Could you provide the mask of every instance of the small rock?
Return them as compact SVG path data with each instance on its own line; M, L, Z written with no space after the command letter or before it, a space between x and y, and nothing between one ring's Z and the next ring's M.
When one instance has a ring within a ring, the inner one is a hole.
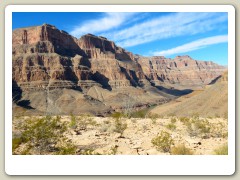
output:
M136 145L131 148L133 149L140 149L142 148L138 145Z

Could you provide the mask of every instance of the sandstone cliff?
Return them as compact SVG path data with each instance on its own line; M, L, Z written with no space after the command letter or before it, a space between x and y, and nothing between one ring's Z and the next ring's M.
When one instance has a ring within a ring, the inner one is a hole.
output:
M173 60L167 59L163 57L150 57L148 58L135 55L118 46L112 41L100 36L100 37L90 34L85 35L78 39L70 35L64 31L58 30L55 26L44 24L45 25L18 29L13 31L12 45L13 65L12 77L14 84L13 91L13 95L18 97L14 102L19 105L21 101L28 102L29 109L34 109L38 112L61 113L67 113L96 112L104 112L113 111L117 109L123 109L131 99L131 107L145 107L150 105L168 101L176 96L181 95L182 91L167 91L166 88L173 87L177 84L184 87L185 89L189 89L193 86L199 86L207 84L220 75L224 68L211 62L198 61L194 60L189 57L177 57Z
M161 85L165 83L171 84L172 86L179 87L192 88L202 86L209 84L212 80L221 75L221 74L226 68L210 61L201 61L195 60L188 56L178 56L173 59L166 58L162 56L146 57L136 56L136 59L141 65L145 75L156 85Z

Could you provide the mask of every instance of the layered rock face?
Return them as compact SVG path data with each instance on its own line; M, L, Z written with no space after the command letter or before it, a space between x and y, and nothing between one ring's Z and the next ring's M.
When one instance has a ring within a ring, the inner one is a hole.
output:
M214 79L221 75L226 68L210 61L201 61L195 60L188 56L178 56L173 59L166 58L162 56L147 57L135 56L136 59L141 65L145 75L156 85L160 85L164 83L172 84L174 86L181 86L189 88L196 86L206 85L210 83Z
M12 78L14 83L13 91L13 95L17 95L14 102L25 100L29 101L32 108L42 112L49 111L53 113L78 113L92 109L106 111L124 108L124 102L119 102L124 99L133 101L133 107L147 106L151 104L168 101L174 94L165 94L153 85L164 84L178 84L187 86L206 84L221 74L224 68L211 62L196 61L188 57L178 57L173 60L167 59L163 57L153 57L147 58L134 55L103 37L99 37L91 34L84 35L79 39L73 37L64 31L59 30L54 26L46 24L40 26L17 29L13 31L12 42L13 67ZM40 97L36 97L38 93Z
M99 83L104 87L116 88L118 87L134 85L138 85L140 79L146 79L139 65L133 61L133 54L128 52L121 48L116 46L114 42L109 41L105 38L96 36L89 34L82 37L79 40L71 36L65 32L61 31L50 25L44 24L43 26L39 26L22 29L13 30L13 79L25 88L41 87L44 88L47 86L51 88L60 87L77 87L82 88L94 85L99 85ZM33 85L35 81L38 85Z

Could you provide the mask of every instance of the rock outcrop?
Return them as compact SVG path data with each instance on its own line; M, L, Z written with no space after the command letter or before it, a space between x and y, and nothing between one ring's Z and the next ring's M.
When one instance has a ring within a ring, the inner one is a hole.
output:
M214 79L221 75L221 74L226 68L210 61L201 61L195 60L188 56L178 56L173 59L166 58L162 56L146 57L136 56L135 58L139 63L148 79L156 85L161 85L165 83L171 84L174 87L179 87L192 88L206 85L210 83Z
M90 34L85 35L78 39L70 35L64 31L58 30L55 26L44 24L45 25L18 29L13 31L12 40L12 53L13 57L12 61L13 67L12 77L14 84L14 95L21 93L21 99L28 99L32 108L42 112L63 113L76 113L89 110L89 107L97 106L105 112L110 110L114 110L124 108L124 103L118 103L124 99L131 99L134 107L149 106L149 105L167 101L171 98L176 96L176 94L170 94L167 90L163 93L159 87L153 87L160 84L165 87L166 83L173 85L178 84L184 86L188 89L194 85L203 85L210 82L222 73L223 67L211 62L198 61L194 60L189 57L178 57L173 60L167 59L163 57L155 57L147 58L135 55L118 46L113 42L103 37ZM62 106L68 103L73 105L67 108ZM36 90L40 95L36 99Z

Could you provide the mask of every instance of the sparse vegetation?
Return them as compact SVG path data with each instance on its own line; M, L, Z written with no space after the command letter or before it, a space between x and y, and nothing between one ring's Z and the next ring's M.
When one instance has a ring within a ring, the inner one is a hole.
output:
M127 124L122 122L120 119L115 119L114 126L115 124L114 132L120 133L122 135L125 129L127 129Z
M210 123L205 119L201 120L198 118L196 119L191 119L190 122L187 123L187 130L189 134L190 137L197 136L195 137L200 137L209 138L209 135L211 127Z
M176 129L176 125L172 123L170 123L166 125L166 128L173 131L174 130Z
M190 118L186 117L181 117L179 118L180 122L181 122L185 125L186 125L190 122Z
M176 123L177 119L178 118L171 118L171 122L172 124Z
M77 149L76 145L71 142L72 141L68 142L66 141L68 141L67 138L63 138L57 143L56 148L59 150L55 153L58 155L75 155L77 150Z
M214 153L217 155L228 155L228 145L226 144L214 150Z
M219 122L214 124L211 126L211 128L210 132L212 137L217 138L226 138L227 136L227 129L223 128L225 127L223 123Z
M133 118L145 118L148 112L148 109L145 109L136 111L130 113L130 117Z
M75 116L71 115L71 120L69 126L72 128L78 130L76 131L86 130L88 130L86 129L90 126L95 127L93 126L97 126L97 123L90 115L84 114L80 116Z
M16 137L12 139L12 152L16 151L14 150L18 148L23 141L21 137Z
M111 113L111 117L116 118L114 119L119 119L124 117L126 116L122 113L120 112L116 112L112 114Z
M180 145L172 147L171 150L171 154L174 155L193 155L193 153L190 149L185 146L185 144L180 144Z
M173 155L181 155L204 154L204 149L212 148L212 153L219 154L227 154L227 146L220 147L215 150L217 144L214 142L226 143L228 134L227 129L227 122L222 118L217 118L210 119L196 116L192 117L166 117L159 120L155 126L158 116L150 113L147 115L148 119L138 118L127 119L122 113L114 113L112 118L108 117L104 118L94 117L85 114L78 116L71 115L70 117L64 116L29 117L21 117L13 121L13 129L12 150L13 154L24 155L39 154L58 155L109 155L122 154L124 150L123 146L129 145L132 150L130 151L126 149L129 153L146 154L146 148L155 148L161 152ZM198 139L200 138L208 139L207 142L213 142L213 146ZM142 150L134 151L135 147L140 147ZM107 146L98 143L102 140ZM157 136L153 136L155 132L159 132ZM149 137L141 139L141 135ZM118 147L121 147L121 151L118 152ZM214 141L216 137L220 141ZM124 133L128 127L127 133ZM138 135L133 138L134 134ZM150 137L151 143L149 144Z
M30 118L24 121L24 122L20 128L21 132L21 136L17 139L13 139L13 151L14 155L20 145L23 145L23 149L19 152L17 153L24 154L57 154L61 153L63 154L67 154L70 150L65 148L66 146L72 148L71 153L72 155L74 145L69 142L66 145L67 140L64 136L64 132L65 133L67 129L67 125L65 122L61 122L59 116L55 117L45 116L47 117L37 118ZM58 143L61 142L61 144Z
M169 152L171 148L171 146L173 143L173 139L172 139L170 134L169 133L165 131L161 131L161 132L157 137L153 138L151 142L152 142L152 143L157 149L158 150L162 150L164 152Z
M151 119L152 123L152 124L156 124L157 117L158 118L160 117L156 114L149 113L148 117Z

